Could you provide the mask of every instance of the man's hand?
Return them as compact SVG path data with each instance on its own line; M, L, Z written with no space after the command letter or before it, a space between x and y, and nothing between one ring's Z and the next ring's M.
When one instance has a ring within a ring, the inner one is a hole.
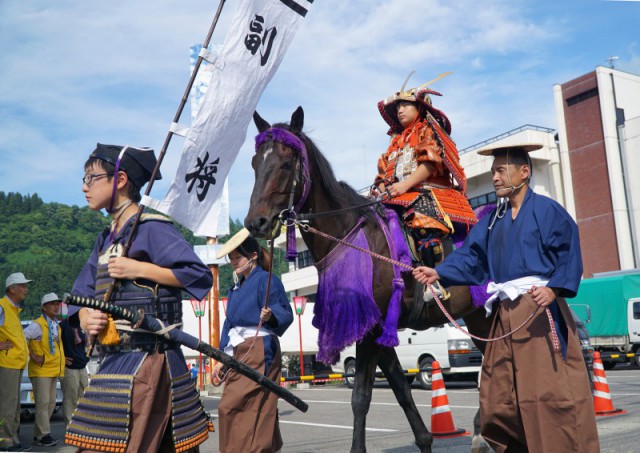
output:
M424 285L428 283L428 284L432 284L439 279L439 275L435 269L424 266L419 266L413 270L413 275L416 280L420 283Z
M8 341L0 341L0 350L8 350L14 347L13 343L11 341L7 340Z
M556 298L556 290L548 287L539 287L533 286L527 291L532 297L535 303L540 307L546 307L552 303Z
M68 366L72 365L73 363L73 359L70 357L65 357L65 365Z
M100 311L87 308L83 308L79 311L80 325L83 331L87 332L91 335L96 335L100 333L106 326L108 322L108 316Z
M35 362L41 367L43 366L44 362L44 355L37 355L33 353L30 353L30 358Z

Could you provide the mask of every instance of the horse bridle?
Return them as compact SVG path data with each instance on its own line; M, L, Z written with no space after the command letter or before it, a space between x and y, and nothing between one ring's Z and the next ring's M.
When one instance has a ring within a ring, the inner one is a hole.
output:
M293 226L297 219L297 212L302 208L308 197L311 183L308 156L306 147L303 140L295 134L281 127L272 127L262 132L256 137L255 150L258 151L263 144L270 141L282 144L296 151L294 177L289 197L288 207L280 212L278 218L281 224L287 226ZM302 185L302 193L300 199L294 203L297 186L301 179Z

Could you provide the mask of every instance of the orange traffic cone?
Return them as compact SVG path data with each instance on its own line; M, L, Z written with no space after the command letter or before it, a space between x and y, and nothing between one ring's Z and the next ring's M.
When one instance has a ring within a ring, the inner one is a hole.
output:
M432 435L439 438L466 436L471 434L463 429L457 429L454 425L442 374L439 362L435 361L432 364L432 402L431 429Z
M615 409L612 404L612 399L599 352L594 352L593 365L593 370L594 376L593 380L594 388L593 394L594 398L594 407L596 416L607 416L623 414L627 412L627 411L620 409Z

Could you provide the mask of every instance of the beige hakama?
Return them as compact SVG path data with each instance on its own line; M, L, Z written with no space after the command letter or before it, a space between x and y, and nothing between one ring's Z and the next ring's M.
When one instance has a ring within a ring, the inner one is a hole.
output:
M574 452L587 453L600 451L592 397L587 372L574 322L565 299L558 298L558 304L568 330L566 360L560 352L554 352L549 322L545 310L541 309L526 326L508 338L487 344L481 378L480 399L482 435L497 453L506 452L565 453ZM500 303L492 328L490 337L498 337L520 326L537 306L529 294L524 294L515 301L505 300Z
M283 444L279 427L277 407L278 397L250 379L237 373L230 371L227 376L224 391L218 408L219 420L219 447L221 453L259 453L276 452L280 450ZM234 357L260 372L264 372L265 363L263 337L257 337L248 339L234 348ZM273 381L279 383L281 375L281 353L279 346L266 376Z

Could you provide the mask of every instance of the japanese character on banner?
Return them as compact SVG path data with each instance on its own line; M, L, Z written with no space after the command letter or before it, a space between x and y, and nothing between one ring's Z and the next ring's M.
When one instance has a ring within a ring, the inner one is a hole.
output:
M216 184L216 180L213 175L218 171L218 165L221 158L218 158L208 164L209 157L209 153L207 150L204 159L197 157L197 161L196 168L192 172L185 174L185 182L190 183L187 189L187 193L191 193L196 182L199 182L196 191L198 200L201 202L205 199L210 186Z
M277 34L277 27L266 28L264 25L264 19L261 15L256 14L254 19L250 23L249 28L250 32L246 35L244 40L246 48L254 55L255 55L259 48L260 50L261 59L260 60L261 66L264 66L268 61L274 39Z

